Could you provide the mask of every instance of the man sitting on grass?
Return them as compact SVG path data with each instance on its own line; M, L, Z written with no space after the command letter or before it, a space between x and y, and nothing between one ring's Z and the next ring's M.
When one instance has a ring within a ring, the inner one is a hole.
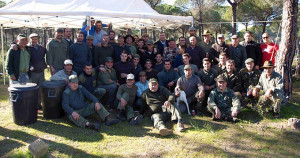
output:
M211 92L208 99L208 107L207 105L208 110L212 113L212 116L213 120L223 120L227 121L236 122L237 120L237 116L240 106L240 101L231 89L227 88L227 82L224 78L223 76L219 76L216 80L217 84L217 88L211 91Z
M88 128L96 130L100 130L100 126L99 123L91 123L87 120L84 117L88 116L96 112L98 114L102 121L104 121L107 126L112 125L118 123L118 119L111 119L110 114L102 105L97 99L96 97L91 94L88 90L78 84L78 79L76 75L70 75L69 80L68 86L66 89L63 93L62 102L62 106L64 110L67 114L67 117L78 126L84 128ZM93 103L87 103L86 104L85 99L90 101Z
M177 107L175 104L175 98L173 94L171 93L164 87L159 86L158 82L156 78L151 78L149 81L149 89L145 90L142 95L141 100L141 105L140 114L142 114L148 109L151 113L152 114L151 119L154 123L154 127L158 129L160 135L165 136L173 134L172 130L166 128L164 122L170 119L171 117L171 121L173 121L178 120L177 127L178 131L182 132L183 130L184 132L184 125L182 119L180 109L179 111Z

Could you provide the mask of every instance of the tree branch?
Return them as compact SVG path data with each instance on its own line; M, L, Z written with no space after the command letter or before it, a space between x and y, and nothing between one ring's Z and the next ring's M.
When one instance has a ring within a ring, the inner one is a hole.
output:
M232 5L234 4L230 1L232 0L227 0L227 2L231 5Z

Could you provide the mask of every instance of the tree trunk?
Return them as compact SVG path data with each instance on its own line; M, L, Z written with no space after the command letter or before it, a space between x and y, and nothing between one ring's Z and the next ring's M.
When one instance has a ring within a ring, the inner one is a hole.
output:
M246 23L245 26L245 31L249 31L247 30L248 28L248 23Z
M233 35L236 34L236 29L237 31L236 26L236 15L237 3L232 3L232 25L233 29L232 27L232 33Z
M298 63L297 64L295 73L297 74L295 74L298 81L300 78L300 45L298 44L299 40L299 38L297 43L298 45L298 49L296 50L298 55L297 58Z
M202 33L201 30L202 30L201 27L202 23L201 25L202 21L202 11L199 7L199 36L200 38Z
M283 0L283 10L282 23L282 27L281 42L279 47L279 51L276 56L276 66L275 70L283 76L284 88L284 93L287 99L291 99L292 93L292 63L294 58L296 47L297 35L298 27L297 29L298 0Z
M153 41L156 41L156 32L154 28L153 31Z

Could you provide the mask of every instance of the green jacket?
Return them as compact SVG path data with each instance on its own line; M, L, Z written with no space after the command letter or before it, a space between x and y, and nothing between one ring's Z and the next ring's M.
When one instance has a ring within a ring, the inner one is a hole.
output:
M264 71L261 75L258 83L256 87L264 91L265 92L269 89L273 89L271 90L275 93L283 93L283 83L282 76L278 73L274 71L273 71L270 77L271 78L266 78L266 74L267 75Z
M140 112L142 115L145 111L145 110L149 109L152 114L154 113L158 113L162 111L162 106L163 106L165 101L168 101L172 103L170 104L174 104L175 103L175 99L174 95L170 92L164 87L159 86L157 92L151 92L150 89L146 89L142 94L141 99L141 107Z
M97 79L97 86L101 85L105 85L116 84L117 82L116 72L114 68L111 69L111 72L109 72L106 66L104 67L106 71L104 73L100 72L98 72ZM113 81L110 81L111 80Z
M231 89L235 92L240 92L241 90L241 81L240 74L236 71L234 71L230 76L227 71L225 71L221 74L227 81L227 87Z
M126 100L128 105L132 105L133 107L133 103L134 103L137 91L137 87L138 86L134 85L130 88L127 87L126 84L124 84L120 86L117 92L116 98L120 101L121 99L122 98Z
M47 64L51 66L53 66L56 71L62 70L64 66L64 61L69 58L69 46L68 42L64 39L60 40L62 41L60 42L59 43L57 39L54 39L48 42L46 47L48 51L46 55Z
M11 76L15 76L17 80L19 76L20 53L21 51L19 47L18 50L14 51L16 50L10 49L9 48L8 53L6 61L6 69L10 77ZM31 56L32 49L34 49L35 48L26 46L25 48L30 55ZM30 66L29 67L33 64L29 63Z
M215 69L211 68L209 72L208 72L203 69L200 71L199 71L198 75L201 80L203 84L204 85L209 86L213 86L214 89L216 86L215 78L218 76L218 72Z
M252 69L254 70L249 74L247 68L242 68L244 69L241 69L239 73L240 73L242 89L242 93L246 93L248 88L250 91L250 89L255 88L255 87L258 83L261 73L261 71L256 69Z
M226 88L224 92L221 92L218 88L214 88L210 93L207 104L208 104L208 108L213 109L215 110L217 106L221 112L227 111L227 109L232 107L240 109L240 102L239 100L232 90L228 88Z

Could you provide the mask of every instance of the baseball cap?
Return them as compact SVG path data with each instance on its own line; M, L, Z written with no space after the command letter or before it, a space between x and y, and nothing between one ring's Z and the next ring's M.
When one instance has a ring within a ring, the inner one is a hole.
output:
M68 59L67 59L64 61L64 65L68 65L69 64L73 65L72 60Z
M78 80L77 75L73 75L69 76L69 82L78 82Z
M92 35L88 35L87 37L86 35L86 39L93 39L93 36Z
M33 33L29 35L29 38L36 37L38 37L38 34L37 33Z
M128 74L127 76L127 80L132 79L134 79L134 75L132 74Z
M156 78L152 78L148 81L150 82L154 82L158 83L158 80Z

